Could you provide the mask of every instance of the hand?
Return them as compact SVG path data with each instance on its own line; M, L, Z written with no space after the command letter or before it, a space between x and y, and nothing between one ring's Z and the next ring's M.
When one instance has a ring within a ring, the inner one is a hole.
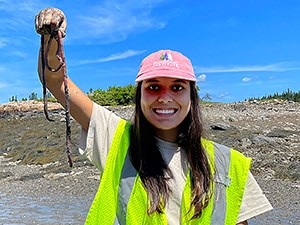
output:
M62 38L66 36L66 31L67 23L66 18L63 12L60 10L56 8L47 8L43 10L39 12L39 13L35 18L35 28L37 33L42 35L46 35L55 34L57 30L60 30L62 34Z

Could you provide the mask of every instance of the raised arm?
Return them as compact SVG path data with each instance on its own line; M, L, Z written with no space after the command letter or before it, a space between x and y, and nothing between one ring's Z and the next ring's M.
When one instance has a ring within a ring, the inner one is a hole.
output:
M72 81L68 76L67 81L69 90L70 102L70 112L73 117L83 128L88 129L90 119L92 112L93 103ZM44 49L47 49L47 47L50 36L49 34L55 29L60 29L65 37L66 23L66 19L62 11L58 9L52 8L48 8L41 11L36 17L35 22L36 28L36 32L44 36L44 43L40 43L44 45ZM46 84L48 89L58 101L60 103L65 107L66 103L64 88L64 79L63 68L62 68L56 72L52 72L45 68L45 74ZM59 59L56 56L56 54L58 43L54 38L53 40L47 56L45 50L45 58L48 57L48 62L51 67L56 68L60 63ZM39 54L38 65L38 69L40 80L42 80L42 73L41 50Z

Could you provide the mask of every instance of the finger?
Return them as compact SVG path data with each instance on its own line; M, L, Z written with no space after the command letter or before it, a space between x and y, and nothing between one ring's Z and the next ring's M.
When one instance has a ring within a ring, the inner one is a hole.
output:
M64 14L61 10L57 9L54 9L53 11L52 18L52 22L56 28L57 28L62 32L62 36L65 37L66 35L66 28L67 24L66 22L66 18Z
M46 25L50 25L52 22L53 9L52 8L48 8L44 10L44 13L42 13L42 18L41 23L42 21L42 26Z
M42 26L42 22L43 18L42 20L43 14L42 16L43 12L41 11L36 17L36 26L38 30L40 30Z
M35 28L38 33L39 27L39 14L35 16Z
M42 34L43 34L43 21L42 23L44 16L42 12L40 12L35 18L35 28L37 33Z
M67 36L66 35L66 32L67 22L68 21L64 20L59 29L62 31L63 37Z
M57 11L54 11L52 16L52 20L51 22L58 28L59 28L64 19L64 15L59 11L55 10Z

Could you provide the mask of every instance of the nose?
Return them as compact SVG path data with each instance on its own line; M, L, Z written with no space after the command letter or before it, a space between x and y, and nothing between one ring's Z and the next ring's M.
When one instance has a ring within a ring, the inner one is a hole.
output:
M168 103L173 101L173 100L170 94L167 90L163 90L165 91L162 91L158 98L158 102L161 103Z

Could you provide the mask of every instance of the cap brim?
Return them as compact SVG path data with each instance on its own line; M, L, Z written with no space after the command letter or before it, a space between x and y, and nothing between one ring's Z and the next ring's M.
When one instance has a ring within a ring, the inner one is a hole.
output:
M142 74L137 77L135 81L138 82L148 79L156 78L161 77L169 78L180 79L191 81L196 81L196 77L190 74L179 72L181 73L174 73L174 71L170 71L170 73L169 73L166 71L162 72L164 73L159 73L156 71L152 71L154 72L149 72Z

